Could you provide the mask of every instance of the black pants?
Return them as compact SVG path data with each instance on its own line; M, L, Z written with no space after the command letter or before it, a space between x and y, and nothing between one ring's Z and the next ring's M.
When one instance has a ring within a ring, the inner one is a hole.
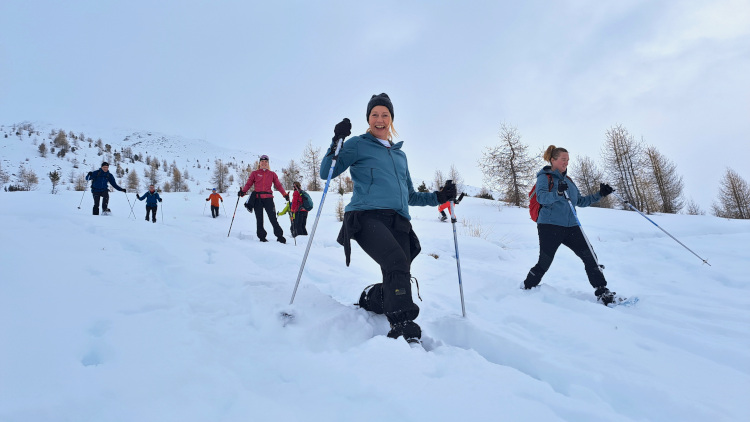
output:
M308 212L299 212L299 211L293 214L293 224L294 228L293 233L294 236L304 236L308 235L306 228L306 223L308 215Z
M220 207L211 205L211 209L212 217L214 218L218 216L219 216L219 208Z
M93 215L99 215L99 205L101 199L102 207L102 211L108 210L109 191L105 191L99 192L92 192L94 201L93 211Z
M274 234L277 238L283 237L283 230L280 226L277 220L276 215L275 205L272 198L256 198L254 206L254 212L256 219L256 233L259 239L264 240L266 239L267 233L264 227L263 211L264 209L272 226L273 226Z
M555 253L561 244L567 246L583 261L590 284L595 288L603 287L607 285L606 281L601 270L598 266L595 258L592 254L582 233L580 227L576 226L572 227L566 227L549 224L537 224L540 247L539 259L536 265L530 270L524 283L526 288L531 288L539 284L542 278L549 268L553 260Z
M156 222L156 214L158 206L152 206L154 207L148 206L146 206L146 220L149 220L149 213L151 213L153 222Z
M416 319L419 313L419 307L412 301L410 266L411 260L409 231L411 227L409 224L406 231L397 230L395 223L397 218L403 218L394 211L390 210L364 212L359 219L362 228L353 237L367 254L380 265L383 278L383 310L388 319L392 324Z

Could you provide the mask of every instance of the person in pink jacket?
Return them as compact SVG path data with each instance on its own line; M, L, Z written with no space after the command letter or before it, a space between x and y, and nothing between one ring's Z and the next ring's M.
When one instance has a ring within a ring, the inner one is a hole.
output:
M261 242L267 242L267 233L264 228L263 213L264 209L274 230L274 234L280 243L287 243L283 235L283 230L277 221L275 205L273 200L272 185L277 189L288 202L289 200L289 195L284 189L278 178L277 174L269 169L269 159L267 155L261 155L259 162L259 168L251 173L244 187L240 189L238 195L242 197L253 187L254 189L250 201L256 217L256 234Z

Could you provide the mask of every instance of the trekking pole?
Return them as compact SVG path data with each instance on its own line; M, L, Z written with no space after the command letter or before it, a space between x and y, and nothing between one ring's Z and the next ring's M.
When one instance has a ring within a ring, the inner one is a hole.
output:
M229 231L227 237L229 237L233 223L236 214L236 210L240 199L240 197L238 194L237 203L235 207L234 213L231 221Z
M291 206L289 201L287 201L288 211L289 216L291 224L291 230L292 236L294 240L295 246L297 245L296 240L296 230L294 226L294 221L293 214L291 210Z
M126 201L127 200L131 210L131 215L133 215L134 219L138 220L137 219L136 217L135 217L133 209L134 203L131 205L131 204L128 197L127 199L127 193L125 192L123 192L126 197Z
M596 265L603 274L604 265L599 264L597 255L596 255L590 242L583 229L571 200L570 199L567 191L568 190L564 191L564 195L569 205L577 223L582 234L591 253L594 258Z
M161 211L161 216L162 222L164 225L163 209L163 205L160 207Z
M637 212L674 240L701 260L705 264L712 265L708 261L702 258L689 248L669 233L648 217L642 212L636 208L628 201L621 197L617 193L613 192L615 196L629 206L629 207Z
M224 214L227 219L228 217L226 213L226 210L223 204L223 199L221 202L222 209L224 210ZM205 206L204 209L205 211Z
M313 227L311 232L309 238L298 275L292 296L289 304L292 305L296 294L306 261L309 252L311 247L316 230L322 211L324 202L338 157L339 153L344 141L343 137L337 141L337 143L333 159L331 164L321 200Z
M206 201L204 205L203 215L205 216L205 211L208 201Z
M79 203L78 209L81 209L81 205L87 189L83 189L83 192L81 200Z
M459 250L457 240L456 224L457 220L455 214L455 206L454 201L450 201L449 208L450 208L451 220L453 228L453 233L456 256L457 270L458 274L458 278L460 293L462 312L463 317L466 317L465 307L461 273L460 261L459 254ZM448 183L446 180L446 186Z

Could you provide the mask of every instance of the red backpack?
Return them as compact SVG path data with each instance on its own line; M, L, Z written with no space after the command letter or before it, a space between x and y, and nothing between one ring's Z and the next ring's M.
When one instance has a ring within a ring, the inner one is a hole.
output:
M529 193L529 211L532 221L536 222L538 218L541 206L537 200L536 193L536 183ZM552 191L553 183L551 175L547 173L547 177L549 181L549 190Z

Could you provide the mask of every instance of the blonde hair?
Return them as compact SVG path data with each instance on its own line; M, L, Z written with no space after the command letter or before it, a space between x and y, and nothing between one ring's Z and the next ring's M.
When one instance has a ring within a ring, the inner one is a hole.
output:
M392 142L394 136L397 137L399 136L392 121L391 122L389 128L389 133L388 138L387 140ZM371 130L368 128L366 132L371 134Z
M563 152L568 153L568 152L565 148L559 147L554 146L556 145L551 145L544 151L543 155L543 159L548 162L551 162L552 159L556 159L558 158L560 153Z

